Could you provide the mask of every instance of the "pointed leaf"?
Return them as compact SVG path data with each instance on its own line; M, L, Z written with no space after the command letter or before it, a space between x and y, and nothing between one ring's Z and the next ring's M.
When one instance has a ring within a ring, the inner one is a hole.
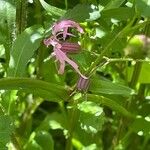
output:
M105 97L92 94L88 94L87 97L88 100L91 101L102 104L108 107L114 111L118 112L124 116L126 116L126 117L134 119L136 117L134 115L129 112L122 106L113 100L110 99Z
M113 94L125 96L129 96L135 93L134 92L131 88L130 88L126 86L116 83L114 83L108 80L96 79L92 79L91 82L89 90L93 93L98 94Z
M0 79L0 89L15 90L19 90L19 89L23 90L27 90L27 92L32 93L34 93L42 97L47 99L48 100L57 102L61 100L66 99L68 98L68 94L67 90L63 87L59 85L39 80L27 78L7 78L3 79Z
M64 15L66 11L62 9L55 7L47 3L43 0L39 0L41 4L46 11L52 15L60 16Z
M42 35L44 30L43 29L41 26L33 26L28 28L20 35L19 35L15 42L13 46L13 48L11 52L10 67L8 70L8 76L14 76L12 77L19 76L24 76L25 72L25 69L27 64L29 60L33 55L35 50L39 47L42 40Z

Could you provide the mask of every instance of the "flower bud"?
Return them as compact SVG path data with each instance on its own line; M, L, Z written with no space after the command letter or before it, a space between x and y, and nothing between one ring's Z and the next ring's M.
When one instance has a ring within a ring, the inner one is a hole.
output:
M87 91L89 87L90 82L89 78L86 79L80 76L80 77L77 83L77 89L80 91Z
M65 52L66 53L79 53L81 49L81 47L78 43L66 42L62 42L61 44L62 48L61 46L61 51Z

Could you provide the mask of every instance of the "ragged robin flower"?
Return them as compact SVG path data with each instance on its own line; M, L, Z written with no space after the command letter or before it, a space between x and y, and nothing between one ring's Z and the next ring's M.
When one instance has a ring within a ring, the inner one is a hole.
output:
M69 53L78 53L80 50L80 45L77 43L67 42L66 40L67 36L76 36L69 32L69 28L73 28L77 30L78 32L83 33L83 29L79 26L79 24L71 20L63 20L59 22L54 24L52 28L52 36L47 39L44 40L44 44L48 47L50 45L54 46L53 47L53 51L51 55L55 57L57 61L59 61L60 66L58 72L59 74L63 74L64 73L65 65L66 62L71 65L78 74L83 78L87 79L88 78L83 75L82 75L79 69L78 70L78 65L66 55ZM62 35L62 39L58 39L59 35Z

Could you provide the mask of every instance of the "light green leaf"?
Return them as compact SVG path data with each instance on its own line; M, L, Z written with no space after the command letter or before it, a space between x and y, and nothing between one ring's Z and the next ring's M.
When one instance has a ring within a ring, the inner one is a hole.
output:
M82 130L83 128L86 132L95 133L96 133L102 129L102 126L104 122L104 114L103 109L96 104L96 103L89 101L85 101L83 102L78 104L78 108L80 111L80 115L79 120L81 124L80 123Z
M137 80L141 83L145 83L143 84L148 83L150 83L150 63L146 63L146 62L142 64L141 73L140 71L139 80Z
M78 22L91 21L95 20L99 18L101 16L99 11L96 6L93 5L80 4L76 5L73 9L68 10L64 16L63 15L62 19L70 19L74 20Z
M149 73L150 67L150 63L146 62L144 62L143 61L142 66L138 80L139 83L147 84L150 83L150 71ZM135 64L134 66L128 67L127 72L128 70L128 81L131 81L131 79L133 72Z
M98 150L97 145L96 144L92 144L90 145L85 147L84 146L82 150Z
M142 16L146 17L150 17L150 0L136 0L136 3L137 9L140 13Z
M24 76L25 72L25 69L27 64L29 60L33 55L35 50L39 47L42 40L42 38L44 30L41 26L33 26L28 28L22 33L22 34L18 36L18 37L14 43L13 48L11 52L10 67L8 70L8 76L14 76L12 77L20 76L18 77Z
M92 79L91 82L89 90L93 93L96 94L112 94L125 96L129 96L135 93L134 92L134 91L130 88L126 86L116 83L114 83L108 80L96 79Z
M44 9L49 13L51 14L49 15L53 15L60 16L64 15L66 11L62 9L55 7L47 3L43 0L39 0Z

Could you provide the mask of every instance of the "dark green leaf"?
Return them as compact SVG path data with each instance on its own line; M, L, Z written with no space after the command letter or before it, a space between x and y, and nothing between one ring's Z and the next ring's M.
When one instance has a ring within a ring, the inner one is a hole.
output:
M124 0L111 0L105 7L104 9L107 10L105 9L109 9L118 8L120 6L122 6L120 5L126 1Z
M0 80L0 89L5 89L10 90L17 89L15 90L24 89L28 91L26 92L34 93L34 92L40 96L44 98L46 98L51 101L57 101L57 102L61 100L66 99L68 98L68 94L67 90L63 87L62 86L50 83L39 80L27 78L5 78Z
M66 118L64 118L64 115L60 113L56 112L55 112L53 113L52 113L46 116L42 123L41 123L37 129L37 131L41 130L45 130L47 131L51 129L55 130L56 129L65 129L67 125L66 124Z
M60 16L64 15L66 11L62 9L55 7L47 3L43 0L39 0L44 9L49 13L51 14L49 15L53 15Z
M100 13L98 9L97 10L96 6L93 5L79 4L78 5L73 8L73 9L67 11L66 14L61 18L64 19L70 19L74 20L78 22L91 21L98 19L100 17Z
M42 150L54 150L54 142L51 135L49 135L51 134L45 131L40 131L36 133L35 139L37 143L41 146Z
M99 94L114 94L118 95L129 96L135 93L134 92L131 88L130 88L126 86L116 83L114 83L108 80L105 80L99 79L98 78L96 79L91 80L90 88L89 89L92 93Z
M127 20L133 18L134 14L134 9L126 7L120 7L118 8L111 9L105 10L104 9L101 13L102 16L100 16L104 19L110 19L123 20Z

